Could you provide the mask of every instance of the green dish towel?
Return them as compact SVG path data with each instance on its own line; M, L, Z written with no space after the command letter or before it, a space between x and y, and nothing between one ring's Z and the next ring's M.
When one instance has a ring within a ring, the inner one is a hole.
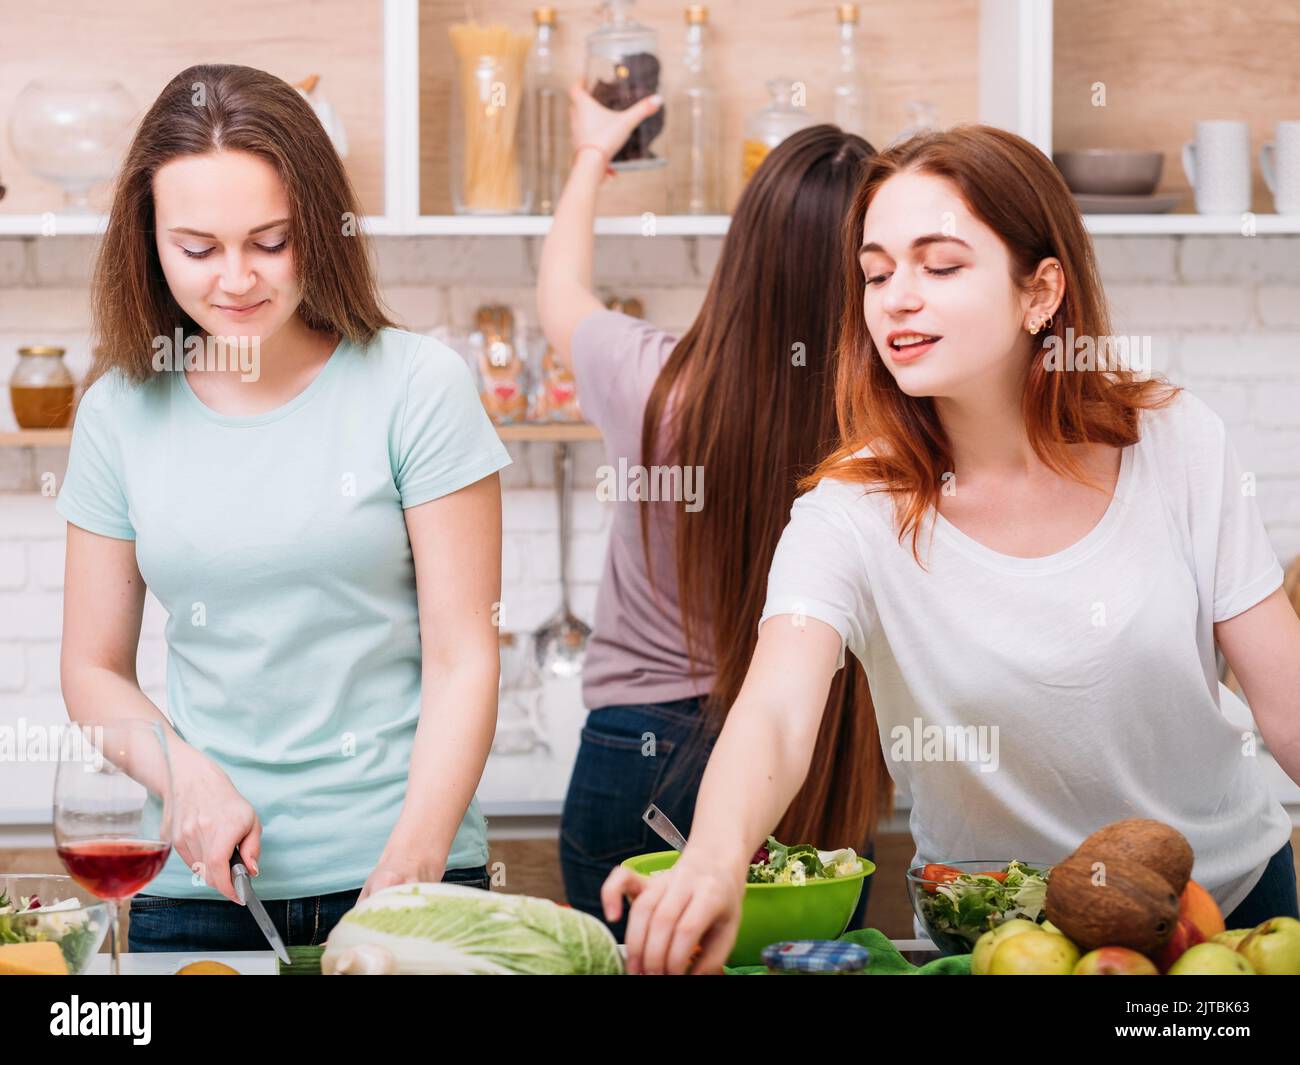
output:
M906 960L883 933L875 929L862 929L845 933L840 939L861 945L871 953L867 968L862 975L970 975L971 954L940 957L919 967L912 964ZM765 966L758 965L724 969L728 975L750 975L766 973Z
M848 932L840 938L862 945L871 953L866 975L970 975L970 954L938 958L920 967L907 962L885 935L874 928ZM287 967L279 965L281 975L320 975L320 958L325 947L319 946L291 946L287 948L292 964ZM752 975L766 972L765 967L760 965L725 969L728 975Z

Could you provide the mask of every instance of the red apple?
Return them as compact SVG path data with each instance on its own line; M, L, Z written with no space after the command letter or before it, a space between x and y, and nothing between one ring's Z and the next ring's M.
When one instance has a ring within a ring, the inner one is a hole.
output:
M1074 975L1158 975L1158 970L1151 960L1137 951L1124 947L1110 946L1096 949L1084 955L1076 965L1074 971Z
M1199 926L1188 916L1180 915L1179 920L1174 932L1164 946L1149 955L1161 974L1166 974L1179 957L1192 947L1207 940Z

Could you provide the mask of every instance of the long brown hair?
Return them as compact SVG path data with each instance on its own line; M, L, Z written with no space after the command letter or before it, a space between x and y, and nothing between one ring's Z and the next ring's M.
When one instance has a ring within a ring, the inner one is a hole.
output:
M153 338L181 329L185 337L202 334L201 327L175 302L163 274L155 241L155 217L152 183L155 172L173 158L225 150L252 153L274 166L283 181L290 207L289 244L302 293L298 314L312 330L333 332L364 346L378 329L392 324L382 310L360 224L361 215L356 196L337 153L310 105L291 85L266 72L238 65L196 65L183 70L166 86L140 122L118 176L106 231L100 245L91 286L96 354L85 385L116 367L131 381L142 383L158 373L152 366Z
M894 497L900 541L910 532L914 557L920 562L918 540L924 516L939 503L943 472L954 469L951 445L931 399L910 397L899 388L871 338L863 313L865 279L857 257L867 210L884 181L910 171L945 178L955 186L971 212L998 234L1010 253L1014 282L1025 287L1042 259L1053 257L1061 262L1066 291L1049 329L1037 335L1027 369L1021 409L1029 441L1039 459L1053 471L1084 484L1092 484L1067 445L1088 442L1124 447L1139 439L1139 411L1168 404L1179 389L1160 379L1146 379L1124 366L1103 371L1058 372L1046 366L1042 353L1050 337L1109 337L1110 321L1093 247L1074 199L1053 163L1029 141L997 127L970 124L916 135L874 157L845 220L843 272L845 286L836 395L840 444L799 486L810 490L826 475L865 485L869 491L887 491ZM870 456L851 457L870 444Z
M754 651L770 565L796 493L796 484L835 443L834 388L843 297L841 233L844 214L874 149L864 140L827 124L794 133L773 151L754 174L736 206L702 308L663 366L646 406L642 431L643 462L663 461L701 468L707 475L706 503L693 513L676 505L676 572L683 629L691 663L712 662L716 675L701 718L701 731L715 735L738 694ZM892 793L865 675L852 657L832 684L814 755L816 767L773 832L784 841L858 847L873 835L881 808L892 803ZM649 507L641 508L642 537L649 567Z

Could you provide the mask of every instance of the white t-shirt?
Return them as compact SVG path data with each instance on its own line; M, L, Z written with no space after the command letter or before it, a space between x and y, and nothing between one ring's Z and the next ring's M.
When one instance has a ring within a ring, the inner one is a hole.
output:
M1226 915L1251 892L1269 859L1292 836L1290 817L1268 790L1248 733L1227 722L1220 708L1212 625L1247 610L1281 586L1282 572L1221 420L1201 401L1183 391L1165 408L1142 413L1140 441L1124 449L1114 498L1100 522L1077 543L1050 556L1017 559L981 546L931 509L918 542L925 570L912 557L910 532L899 544L890 495L829 477L796 501L773 560L762 619L788 614L775 624L797 624L804 615L832 625L859 660L867 672L890 774L913 797L910 826L917 851L912 863L993 859L1053 863L1066 858L1094 829L1119 819L1148 816L1183 832L1195 852L1194 878L1212 894Z

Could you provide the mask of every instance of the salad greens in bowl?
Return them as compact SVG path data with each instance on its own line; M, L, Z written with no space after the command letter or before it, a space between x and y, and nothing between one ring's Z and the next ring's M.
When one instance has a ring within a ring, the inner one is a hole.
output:
M908 894L914 911L927 934L944 955L969 954L980 935L1008 920L1019 918L1041 923L1046 920L1044 908L1050 865L1017 861L963 860L939 864L933 863L911 868L906 875Z
M733 967L762 964L762 949L769 944L788 940L835 939L844 933L858 903L865 878L875 872L875 864L848 848L824 852L809 844L782 845L771 836L751 859L741 906L741 917L736 942L726 964ZM681 857L679 851L664 851L632 857L621 864L638 873L651 876L667 870Z
M53 942L58 945L69 974L78 975L85 973L111 927L110 905L88 892L67 875L19 874L0 874L0 947L37 942Z

